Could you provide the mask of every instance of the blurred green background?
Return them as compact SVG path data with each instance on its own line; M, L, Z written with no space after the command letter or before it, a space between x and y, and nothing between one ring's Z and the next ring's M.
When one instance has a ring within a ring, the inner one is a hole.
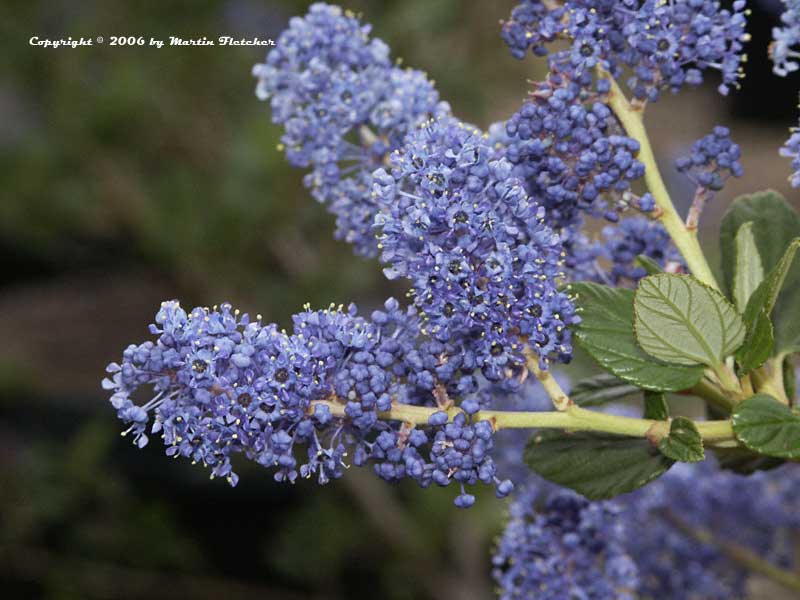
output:
M302 172L290 168L275 147L280 133L270 122L268 105L256 101L249 69L263 58L261 49L249 47L94 47L53 50L28 46L28 38L128 35L151 37L277 37L291 15L304 13L309 3L273 0L113 2L7 1L0 6L0 34L6 47L0 58L0 388L0 591L3 598L387 598L492 598L488 552L502 522L505 505L487 493L470 512L452 508L453 491L384 485L367 473L349 472L344 479L321 489L310 482L278 486L264 470L241 464L241 482L235 490L185 462L168 460L156 443L140 451L118 435L120 427L99 385L106 363L118 358L126 344L147 338L147 327L162 299L180 298L186 306L230 300L241 308L282 324L304 303L357 302L366 310L404 289L387 285L376 262L354 258L349 247L332 239L333 219L301 187ZM541 64L512 60L498 34L498 20L508 15L514 1L402 0L383 2L349 2L407 64L427 71L461 118L482 126L511 115L525 97L527 80L541 75ZM705 215L711 232L725 204L738 193L769 186L787 191L788 162L775 155L795 117L795 86L769 76L765 50L771 16L756 11L752 30L755 35L744 90L732 99L718 98L712 86L661 101L647 118L664 165L717 122L734 126L734 139L743 144L746 175L718 198ZM692 193L666 167L679 204L686 205Z

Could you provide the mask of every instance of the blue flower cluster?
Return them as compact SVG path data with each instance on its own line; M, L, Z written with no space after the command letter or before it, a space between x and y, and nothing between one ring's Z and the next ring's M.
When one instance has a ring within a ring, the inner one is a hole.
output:
M800 0L782 0L784 8L781 18L781 26L772 29L773 42L770 46L769 51L774 64L773 72L781 77L798 70L800 66L797 61L800 56L798 49L800 45Z
M800 64L797 60L800 56L798 49L800 45L800 0L782 0L785 7L781 17L782 26L773 28L772 32L773 40L769 50L774 63L773 71L780 76L785 76L798 70ZM791 166L793 171L789 179L792 187L800 187L800 128L791 128L791 135L779 151L780 155L792 159Z
M515 488L510 479L501 480L492 456L494 431L488 421L472 422L467 412L460 412L451 422L446 411L437 411L430 417L427 432L417 428L412 429L405 425L398 428L382 424L380 433L371 441L365 441L357 447L354 464L360 466L371 460L378 476L387 481L398 481L407 477L416 481L424 488L435 482L438 486L447 486L455 482L460 488L460 492L453 502L460 508L468 508L474 504L475 496L466 492L465 486L481 483L495 486L496 496L500 498L507 496ZM461 406L465 409L470 405L468 401Z
M438 93L423 72L393 66L386 43L369 37L370 26L360 24L353 14L331 5L315 3L304 18L293 18L264 63L254 66L253 73L258 78L257 97L270 100L273 121L284 126L282 145L292 166L313 168L304 181L316 199L324 203L337 218L337 237L352 243L360 255L375 255L375 243L371 228L375 210L371 197L371 172L382 163L389 152L400 145L406 132L430 116L450 113L447 104L439 102Z
M608 285L634 287L642 277L646 276L646 271L635 264L636 258L641 255L649 257L662 268L673 272L684 268L683 260L663 226L658 222L645 217L638 216L624 219L614 226L603 227L602 239L591 242L584 237L577 240L573 250L572 259L568 262L570 279L594 281Z
M396 301L390 300L368 320L357 316L354 306L296 313L291 334L239 313L226 303L215 309L196 308L187 314L176 302L164 302L150 330L159 338L126 348L121 363L110 363L104 387L112 392L111 401L139 448L148 443L148 432L162 435L169 456L182 456L211 469L212 477L226 477L233 486L238 480L230 461L237 453L273 470L276 481L289 481L316 476L321 485L341 476L349 455L356 466L372 462L379 477L392 481L408 477L422 485L458 483L462 490L455 503L465 508L475 500L463 487L480 482L496 486L498 496L505 496L514 488L510 481L501 481L491 456L493 429L487 421L472 421L480 403L474 399L478 384L472 373L475 367L461 350L428 339L421 341L419 321L413 311L402 311ZM394 399L406 404L450 408L449 393L463 396L462 411L451 421L444 409L434 413L424 430L378 420L378 413L390 410ZM152 388L152 398L140 405L133 400L139 388ZM342 409L333 414L330 402Z
M781 148L779 152L781 156L792 158L791 165L793 171L789 179L792 187L800 187L800 127L796 127L791 130L791 135Z
M676 160L676 170L686 175L706 196L722 189L728 177L741 177L743 169L739 161L741 154L740 147L731 140L729 128L716 126L711 133L693 143L690 154Z
M700 598L715 600L745 597L748 573L728 558L721 548L721 543L738 545L777 566L793 569L793 537L800 532L800 518L796 511L798 484L796 471L789 468L758 472L747 477L721 470L711 460L693 465L679 463L653 484L624 498L625 517L637 533L626 540L626 549L636 560L640 575L640 595L644 598ZM715 540L714 544L702 543L688 534L689 530L710 532Z
M759 472L747 477L719 469L712 459L695 465L680 463L655 482L630 494L611 501L589 503L580 497L533 477L522 480L513 497L510 518L494 553L494 577L500 586L500 598L673 598L698 598L717 600L745 597L749 572L731 559L722 546L734 545L786 570L797 566L793 545L800 528L796 504L799 481L795 470L788 468ZM689 532L700 532L703 542Z
M685 85L696 86L703 82L703 71L710 68L718 70L723 78L718 90L726 95L731 87L738 87L738 80L742 76L743 44L750 38L745 32L745 0L736 0L729 11L718 0L689 0L669 2L658 0L567 0L563 2L550 2L546 0L523 0L513 11L509 20L503 24L502 35L515 57L523 58L529 50L540 56L548 55L548 45L558 40L569 39L569 47L549 55L550 71L564 74L574 81L591 80L591 70L598 66L618 78L626 67L633 72L627 84L636 98L643 101L656 100L663 89L677 91Z
M438 341L460 340L472 350L486 378L492 381L508 379L507 370L520 371L526 362L523 353L526 344L538 354L544 367L550 358L568 362L572 351L568 326L578 320L569 297L556 287L562 275L563 254L559 236L544 222L545 211L528 196L521 181L512 174L512 164L504 158L494 158L494 151L481 132L450 117L432 120L408 135L403 147L391 154L389 170L380 169L374 173L374 197L380 208L376 221L381 257L388 278L405 277L412 282L412 298L424 320L425 332Z
M510 518L493 556L493 575L499 587L499 599L514 600L520 598L535 598L543 600L561 600L567 598L633 600L638 586L638 574L634 562L625 550L624 543L633 533L627 529L617 504L609 503L591 503L571 491L554 491L547 499L541 510L536 510L538 487L522 488L516 495L510 509Z
M588 93L581 85L564 78L551 76L547 81L538 84L530 99L506 124L507 142L506 157L514 166L513 173L526 182L530 194L546 208L548 222L556 229L579 226L581 211L596 216L604 215L608 220L617 221L616 205L608 209L603 200L603 195L618 200L629 190L630 183L644 175L644 165L635 158L639 150L639 143L624 135L621 127L608 106L603 101L608 90L608 80L600 80L598 94Z

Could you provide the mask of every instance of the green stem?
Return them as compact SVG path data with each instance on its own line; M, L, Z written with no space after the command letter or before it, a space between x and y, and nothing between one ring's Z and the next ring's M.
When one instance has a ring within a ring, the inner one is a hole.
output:
M565 429L577 431L592 431L644 438L652 437L654 426L664 425L661 421L612 415L584 409L571 403L565 410L538 412L481 410L472 417L476 421L489 421L495 430L506 429ZM389 411L377 413L380 420L401 421L416 425L426 425L431 415L440 410L439 408L395 403ZM704 421L695 423L703 439L709 442L715 442L735 439L729 419L717 421ZM315 405L326 405L333 416L345 417L345 405L336 399L312 401L309 411L313 412ZM463 411L457 407L453 407L447 410L451 419Z
M555 408L559 411L564 411L573 403L552 374L550 370L539 370L538 357L529 350L525 350L525 354L529 371L533 373L540 382L548 395L551 399Z
M734 400L730 397L722 392L716 385L704 378L688 391L689 392L728 412L732 409L735 404Z
M528 370L536 376L551 399L556 409L567 417L567 423L564 428L588 431L599 431L637 437L644 437L657 441L669 433L669 425L662 421L621 417L585 410L574 404L549 370L540 370L537 356L528 349L525 352ZM735 439L729 421L714 421L706 423L698 423L698 429L705 429L705 439L710 442ZM722 394L717 387L702 380L695 388L713 397L729 411L735 402ZM517 413L532 415L541 415L544 413ZM543 425L531 425L531 427L546 427ZM523 421L518 416L513 419ZM505 416L507 422L512 422ZM499 422L495 416L495 423ZM482 414L490 411L482 411Z
M692 526L682 520L668 510L664 515L665 519L687 536L703 544L715 547L726 557L751 571L765 576L793 591L800 591L800 576L790 571L780 568L765 560L746 547L730 542L716 539L709 530Z
M721 362L719 365L711 369L718 380L723 392L727 393L733 403L735 403L743 399L743 395L741 383L731 368Z
M601 76L610 80L611 90L608 95L608 104L614 112L628 135L639 143L640 147L638 158L645 166L645 181L660 211L658 218L665 228L685 260L693 276L710 286L718 290L718 285L697 239L696 231L688 228L674 207L657 165L651 145L644 126L642 109L631 105L614 79L606 73L601 71Z
M790 399L787 394L784 382L784 377L783 362L785 358L786 354L780 354L768 362L770 370L770 376L769 378L770 384L781 394L777 397L786 404L790 406Z
M785 404L789 405L789 399L784 388L783 377L782 355L770 360L760 368L752 372L752 379L757 391L768 394Z

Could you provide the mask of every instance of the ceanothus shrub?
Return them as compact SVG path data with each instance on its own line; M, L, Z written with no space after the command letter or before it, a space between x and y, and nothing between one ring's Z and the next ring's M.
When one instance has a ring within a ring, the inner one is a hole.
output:
M378 257L388 278L407 282L407 297L362 314L352 305L298 311L288 332L227 305L184 310L177 301L163 302L150 329L153 339L129 346L103 382L127 434L141 448L155 435L164 441L167 455L186 458L236 486L235 457L256 461L281 482L309 478L326 485L352 465L368 467L388 483L410 478L422 486L455 487L454 504L463 509L475 503L473 485L491 485L500 499L511 495L509 524L497 543L491 565L501 598L731 598L743 596L749 572L769 577L791 590L800 590L791 538L798 534L800 432L794 360L800 349L800 217L776 191L740 197L728 209L720 226L721 280L712 270L696 236L703 209L741 169L739 147L726 127L714 126L674 166L697 187L688 215L678 214L660 174L644 125L646 105L715 77L721 94L735 92L743 70L747 10L743 0L727 4L708 0L526 1L516 6L501 33L515 57L545 57L550 71L514 114L484 130L459 120L423 72L398 67L387 46L351 13L320 2L292 20L262 64L254 66L258 98L269 102L289 163L306 170L305 185L336 216L336 235L363 257ZM797 71L800 4L788 0L770 50L778 76ZM571 384L552 367L570 363L577 346L603 373ZM779 153L792 158L792 185L800 185L800 134L793 132ZM692 417L670 412L669 392L694 398Z

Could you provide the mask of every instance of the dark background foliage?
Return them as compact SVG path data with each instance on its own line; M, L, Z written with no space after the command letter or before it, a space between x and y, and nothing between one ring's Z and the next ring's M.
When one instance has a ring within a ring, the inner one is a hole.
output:
M367 310L403 288L387 286L376 263L354 258L346 245L332 240L332 219L301 187L301 172L289 168L276 148L279 130L270 123L268 106L255 100L250 68L263 54L255 47L97 47L53 50L28 46L28 38L128 35L151 37L277 36L291 15L303 13L309 3L273 0L111 2L7 1L1 5L0 155L0 559L0 591L5 598L373 598L490 598L488 551L503 519L504 504L486 494L470 512L453 509L451 491L387 486L366 473L350 471L345 479L321 489L311 482L277 486L262 469L242 463L240 486L232 489L185 462L169 461L156 443L140 451L118 436L120 428L99 384L105 365L119 356L126 343L143 340L160 300L179 297L185 306L230 300L243 309L283 324L305 301L317 306L354 300ZM526 95L526 78L541 76L542 65L512 60L498 36L498 23L515 3L408 0L381 2L349 2L406 63L427 71L461 118L483 126L510 115ZM734 139L743 145L746 176L720 195L705 217L712 232L727 201L742 191L772 186L787 191L788 162L775 156L795 115L795 85L770 76L765 49L773 16L756 9L751 28L754 33L744 90L731 99L716 97L713 86L660 101L649 118L658 152L679 204L687 205L691 191L673 174L668 162L717 122L734 126Z

